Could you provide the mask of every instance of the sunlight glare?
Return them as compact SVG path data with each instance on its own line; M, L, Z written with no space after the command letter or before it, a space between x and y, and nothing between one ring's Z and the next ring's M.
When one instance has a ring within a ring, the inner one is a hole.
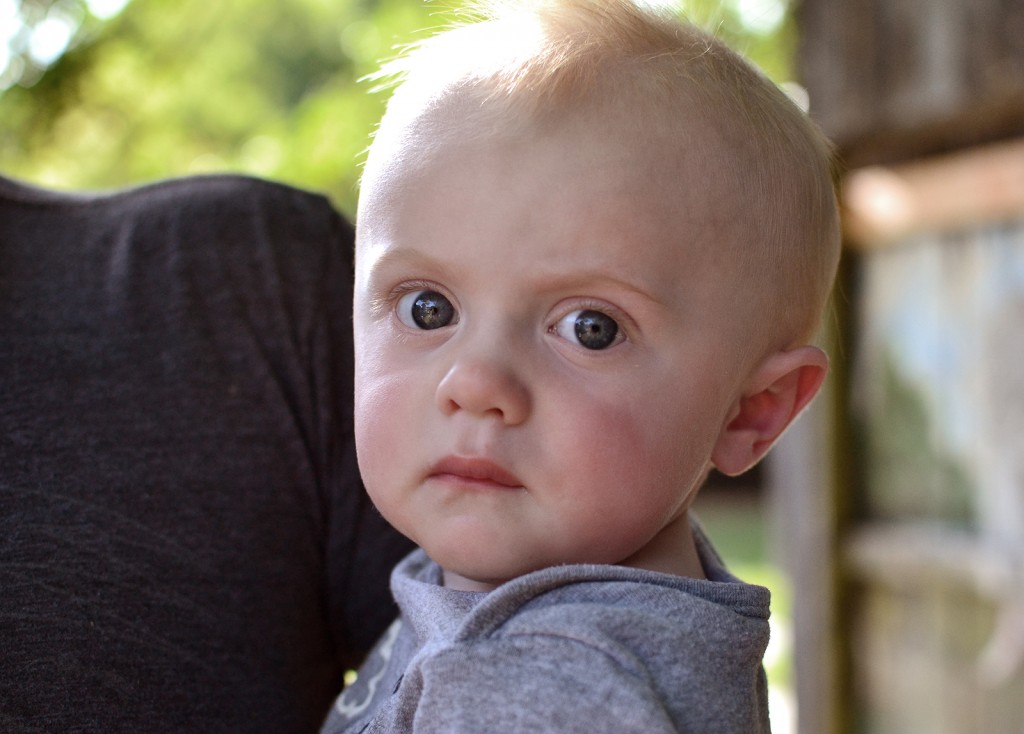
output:
M6 89L10 85L8 81L6 73L11 62L11 57L6 39L2 42L0 42L0 90Z
M665 10L678 11L686 4L678 0L637 0L638 4L643 5L659 10Z
M778 29L785 16L786 10L786 0L737 0L736 8L743 26L752 32L764 34L770 33Z
M18 7L14 0L0 0L0 45L4 46L0 49L0 53L7 53L8 49L6 48L18 32L21 26L21 21L19 16Z
M29 51L32 58L35 62L45 67L50 65L62 55L67 48L77 29L77 25L73 19L61 13L51 11L45 18L32 29L29 45Z
M87 5L91 14L101 20L106 20L118 14L131 0L87 0Z

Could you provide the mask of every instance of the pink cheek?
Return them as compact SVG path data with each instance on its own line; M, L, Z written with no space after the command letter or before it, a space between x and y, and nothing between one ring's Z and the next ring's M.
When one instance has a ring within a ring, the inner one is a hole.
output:
M593 475L595 480L618 482L627 481L631 475L635 475L638 461L643 461L649 452L649 442L646 434L649 428L644 426L640 416L628 406L598 403L571 419L565 430L568 440L578 448L574 454L581 469L586 468L585 474Z
M703 475L705 459L702 447L694 445L702 439L687 432L688 421L672 420L664 413L673 407L661 403L649 405L610 403L595 403L588 410L574 415L566 424L565 435L577 451L570 453L563 443L563 456L572 456L580 471L579 478L588 477L593 487L602 486L611 494L610 502L622 497L631 498L628 503L645 496L656 503L663 499L669 502Z
M354 421L354 429L359 466L368 487L376 486L387 477L387 470L394 467L394 458L409 438L402 435L402 429L411 424L408 413L412 401L403 398L400 388L402 382L396 379L378 379L362 380L356 394Z

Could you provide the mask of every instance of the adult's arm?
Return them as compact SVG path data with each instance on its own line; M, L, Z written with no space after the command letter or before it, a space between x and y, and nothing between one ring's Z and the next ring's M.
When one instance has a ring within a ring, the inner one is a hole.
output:
M183 179L104 196L61 196L0 178L0 651L0 731L315 732L347 666L358 660L393 614L386 586L388 570L407 547L369 506L358 478L351 434L351 229L322 197L271 183L231 176Z

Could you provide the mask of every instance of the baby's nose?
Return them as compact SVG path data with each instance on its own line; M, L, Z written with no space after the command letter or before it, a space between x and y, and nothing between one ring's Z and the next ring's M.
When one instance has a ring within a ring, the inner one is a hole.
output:
M440 382L436 392L437 405L444 414L450 415L462 410L477 416L492 416L498 418L506 425L517 425L526 420L530 410L530 395L526 386L509 367L490 360L477 358L456 360Z

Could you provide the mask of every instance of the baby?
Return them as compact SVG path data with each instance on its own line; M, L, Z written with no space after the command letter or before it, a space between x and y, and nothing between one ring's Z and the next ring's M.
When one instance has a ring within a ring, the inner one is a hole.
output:
M768 591L742 583L725 569L687 511L712 467L733 476L754 465L815 395L827 370L827 356L811 344L838 264L838 222L828 143L784 94L721 43L670 17L624 0L540 0L490 7L482 19L435 35L398 61L400 80L369 153L359 201L354 319L356 358L355 428L359 463L369 494L384 517L421 547L394 570L391 584L402 614L336 703L323 732L759 732L769 730L762 657L768 636Z

